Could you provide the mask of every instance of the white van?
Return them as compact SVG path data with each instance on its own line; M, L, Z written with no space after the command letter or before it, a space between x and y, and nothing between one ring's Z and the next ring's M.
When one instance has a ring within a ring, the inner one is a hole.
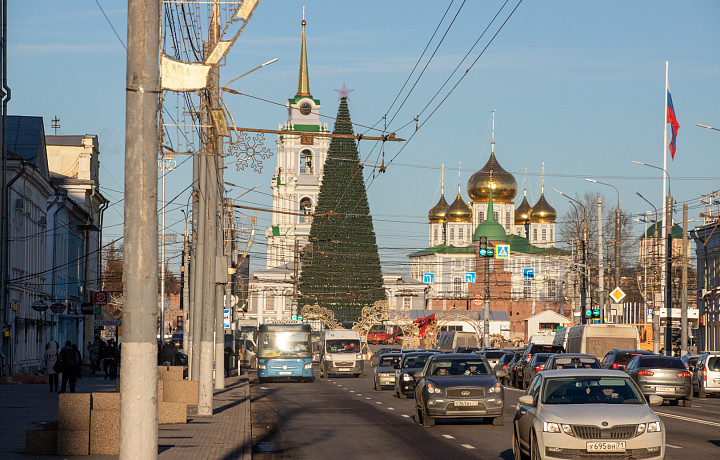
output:
M482 344L482 341L476 332L454 331L440 331L438 339L438 349L444 352L453 352L456 347L460 346L475 347L480 348Z
M364 370L364 364L362 352L362 345L359 331L344 329L329 329L321 331L320 346L320 357L319 366L321 377L328 377L334 374L351 374L357 377L362 377Z
M623 349L636 350L640 348L640 337L636 326L627 324L585 324L570 327L566 334L566 353L585 353L593 355L601 360L611 349Z

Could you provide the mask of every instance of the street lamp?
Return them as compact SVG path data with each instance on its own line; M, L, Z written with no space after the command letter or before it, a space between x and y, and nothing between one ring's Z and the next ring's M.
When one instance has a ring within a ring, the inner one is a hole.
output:
M720 129L705 125L701 124L697 124L696 126L700 127L717 131L720 131Z
M666 257L666 262L661 273L662 283L664 287L666 312L667 313L666 320L665 354L672 357L672 283L671 283L672 269L672 207L671 182L669 174L665 168L637 161L632 161L632 163L642 165L663 171L667 177L667 188L668 192L663 203L663 219L664 223L662 227L663 256ZM662 191L665 192L665 186Z
M652 319L653 341L653 353L658 353L660 346L660 336L659 317L654 298L653 300L653 315ZM636 195L646 202L655 210L654 242L653 257L657 256L658 226L659 222L658 219L657 208L648 200L637 191ZM647 245L645 250L647 258ZM654 294L654 288L653 290L653 296Z
M577 208L574 203L577 203L583 210L583 229L581 247L581 265L582 269L581 284L580 309L581 307L580 324L586 324L585 312L587 295L586 273L587 267L587 223L585 206L577 200L556 189L552 189L557 193L567 198L576 210L577 214Z
M620 287L621 275L621 235L621 218L619 192L618 189L613 185L592 179L585 179L586 181L611 187L616 191L617 197L617 205L615 219L615 282L616 288Z

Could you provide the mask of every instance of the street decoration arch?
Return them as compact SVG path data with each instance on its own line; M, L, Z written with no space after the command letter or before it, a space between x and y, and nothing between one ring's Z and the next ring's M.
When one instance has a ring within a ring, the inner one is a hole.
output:
M467 323L475 329L479 337L483 337L483 331L481 328L480 322L477 318L477 311L471 311L453 307L447 310L439 311L435 314L435 322L425 329L425 337L428 341L427 348L437 348L439 332L449 323L458 321Z
M342 328L341 324L335 319L333 311L315 304L317 305L306 305L301 308L300 314L304 321L308 321L313 320L322 322L326 327L328 329L338 329Z
M353 324L352 329L358 331L367 343L367 335L374 325L385 322L390 322L396 324L403 332L403 339L402 348L415 348L419 346L420 340L420 334L419 329L414 323L406 311L392 310L386 300L376 301L373 306L367 306L362 309L361 317Z

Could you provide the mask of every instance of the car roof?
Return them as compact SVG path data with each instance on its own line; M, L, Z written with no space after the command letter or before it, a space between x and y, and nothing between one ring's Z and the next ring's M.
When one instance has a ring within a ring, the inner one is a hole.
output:
M553 355L559 357L591 357L597 359L594 355L583 353L557 353Z
M379 356L379 358L388 357L400 357L404 355L403 353L395 352L389 352L387 353L381 353Z
M539 372L538 374L550 377L585 377L589 375L599 377L620 377L629 378L629 375L623 371L607 369L589 369L583 368L581 369L564 369L544 370Z
M484 358L480 355L472 353L446 353L444 354L438 354L439 359L481 359Z

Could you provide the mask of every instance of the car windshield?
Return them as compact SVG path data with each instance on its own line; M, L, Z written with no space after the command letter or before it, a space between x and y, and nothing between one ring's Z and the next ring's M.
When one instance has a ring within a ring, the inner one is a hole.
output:
M431 355L429 354L422 355L413 355L405 356L403 361L402 368L420 368L424 367Z
M543 387L541 403L546 404L644 404L645 399L636 389L629 378L623 377L573 376L575 377L558 377L546 378Z
M548 354L543 353L535 355L535 364L541 364L547 362L547 361L552 354Z
M484 361L480 359L435 359L430 365L429 374L433 376L461 376L465 375L469 376L476 375L488 376L490 373Z
M327 352L332 353L358 353L360 349L360 344L359 340L355 339L337 339L333 340L326 340L326 348Z
M392 367L396 365L399 361L400 357L398 356L384 356L386 357L382 357L379 363L379 367Z
M576 357L578 356L571 357L559 356L554 359L554 364L556 369L590 368L595 369L599 369L600 367L597 361L594 357Z

